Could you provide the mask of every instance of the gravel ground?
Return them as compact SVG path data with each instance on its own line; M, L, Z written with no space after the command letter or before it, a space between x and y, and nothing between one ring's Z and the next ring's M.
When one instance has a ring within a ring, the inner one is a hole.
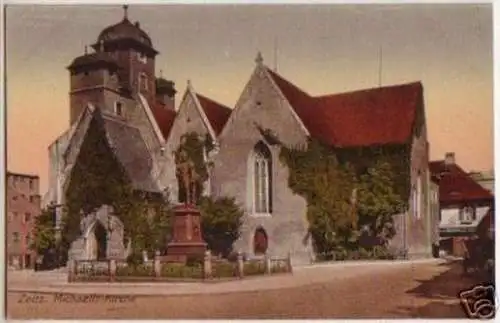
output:
M216 319L249 318L255 319L278 318L289 319L326 318L461 318L465 317L457 296L459 291L474 285L472 278L462 276L459 263L447 264L432 262L401 266L372 268L364 266L364 270L359 269L359 275L352 275L354 268L338 268L330 270L323 268L302 270L295 278L307 275L329 275L318 282L279 289L270 290L188 295L142 296L110 296L106 298L76 298L69 294L64 296L44 293L8 292L7 305L7 317L14 319L196 319L207 318ZM342 275L343 270L351 275Z

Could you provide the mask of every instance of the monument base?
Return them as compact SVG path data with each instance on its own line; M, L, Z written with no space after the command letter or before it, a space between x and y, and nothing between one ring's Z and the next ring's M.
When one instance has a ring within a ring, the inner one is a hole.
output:
M207 245L202 237L200 220L201 216L199 211L195 206L187 205L180 205L174 208L173 239L167 246L166 251L167 255L163 258L165 261L185 263L189 259L203 259Z

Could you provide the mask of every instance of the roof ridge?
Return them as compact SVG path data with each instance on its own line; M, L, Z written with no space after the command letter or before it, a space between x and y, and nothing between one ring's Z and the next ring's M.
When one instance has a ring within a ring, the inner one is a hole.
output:
M204 95L197 92L194 93L197 95L197 96L216 104L222 108L226 109L230 111L232 111L232 109L226 105L222 104L219 102Z
M294 83L290 81L286 78L284 77L280 74L274 71L268 67L266 66L267 71L274 77L277 77L283 81L287 83L291 86L295 88L294 89L299 91L301 93L311 98L313 97L307 92L298 86Z
M328 98L333 96L348 95L352 95L367 92L382 90L391 89L395 89L403 87L408 87L418 85L422 86L422 82L420 81L413 81L415 82L410 82L390 85L378 87L374 87L368 88L349 91L336 93L325 94L314 96L312 96L313 99L317 99Z

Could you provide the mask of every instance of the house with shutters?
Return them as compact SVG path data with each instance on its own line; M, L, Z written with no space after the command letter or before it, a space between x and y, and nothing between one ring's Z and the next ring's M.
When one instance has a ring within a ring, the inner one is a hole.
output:
M431 162L429 167L433 177L439 185L439 193L440 215L439 219L440 245L441 250L447 253L462 256L463 254L462 240L475 234L479 231L485 231L484 227L488 228L492 226L492 217L494 206L494 197L491 192L482 186L456 163L454 152L446 153L444 160L434 161Z
M424 90L420 82L366 89L347 93L313 96L265 65L261 54L257 56L254 68L235 105L229 108L199 93L189 81L176 110L175 105L176 90L173 82L155 74L155 58L159 53L154 49L152 41L139 24L129 21L126 9L123 20L103 30L92 47L93 51L76 58L68 67L70 75L70 120L67 130L49 146L50 168L49 190L44 201L63 206L72 168L80 156L79 152L93 120L99 119L105 134L106 141L136 190L157 193L168 189L174 202L179 199L173 154L183 133L196 132L209 138L216 148L207 156L213 163L204 191L205 195L234 197L245 211L241 235L234 248L252 256L265 252L280 256L290 253L294 263L309 262L314 255L308 233L306 201L288 188L288 168L279 161L279 148L267 141L258 128L270 129L287 145L305 144L310 137L339 149L352 151L353 161L362 170L371 165L375 158L363 151L384 151L395 159L403 161L400 176L404 179L401 193L409 204L404 213L394 215L397 234L390 244L393 249L405 252L411 257L426 257L431 255L434 223L430 215L429 190L429 147L424 105ZM58 224L61 213L58 207Z

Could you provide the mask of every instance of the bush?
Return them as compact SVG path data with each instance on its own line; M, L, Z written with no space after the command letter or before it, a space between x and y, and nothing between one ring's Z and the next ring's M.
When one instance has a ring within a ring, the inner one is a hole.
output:
M139 277L143 277L154 276L154 269L152 266L142 265L129 265L127 266L121 266L116 268L116 276L126 276Z
M166 263L161 266L161 277L182 278L203 278L203 267L200 265L192 265L190 266L178 263Z
M238 273L237 264L233 262L234 263L223 261L220 261L212 263L212 276L217 278L220 277L220 278L225 277L234 277L238 276Z
M191 267L202 266L204 261L203 256L188 256L186 260L186 266Z
M255 275L265 274L265 265L260 261L252 261L244 263L243 269L244 275L244 276L248 276Z
M279 263L273 264L271 266L271 273L284 273L289 272L289 270L288 265L281 262L277 262Z
M134 252L128 256L127 259L127 264L134 266L135 266L139 265L143 263L143 257L141 253Z

